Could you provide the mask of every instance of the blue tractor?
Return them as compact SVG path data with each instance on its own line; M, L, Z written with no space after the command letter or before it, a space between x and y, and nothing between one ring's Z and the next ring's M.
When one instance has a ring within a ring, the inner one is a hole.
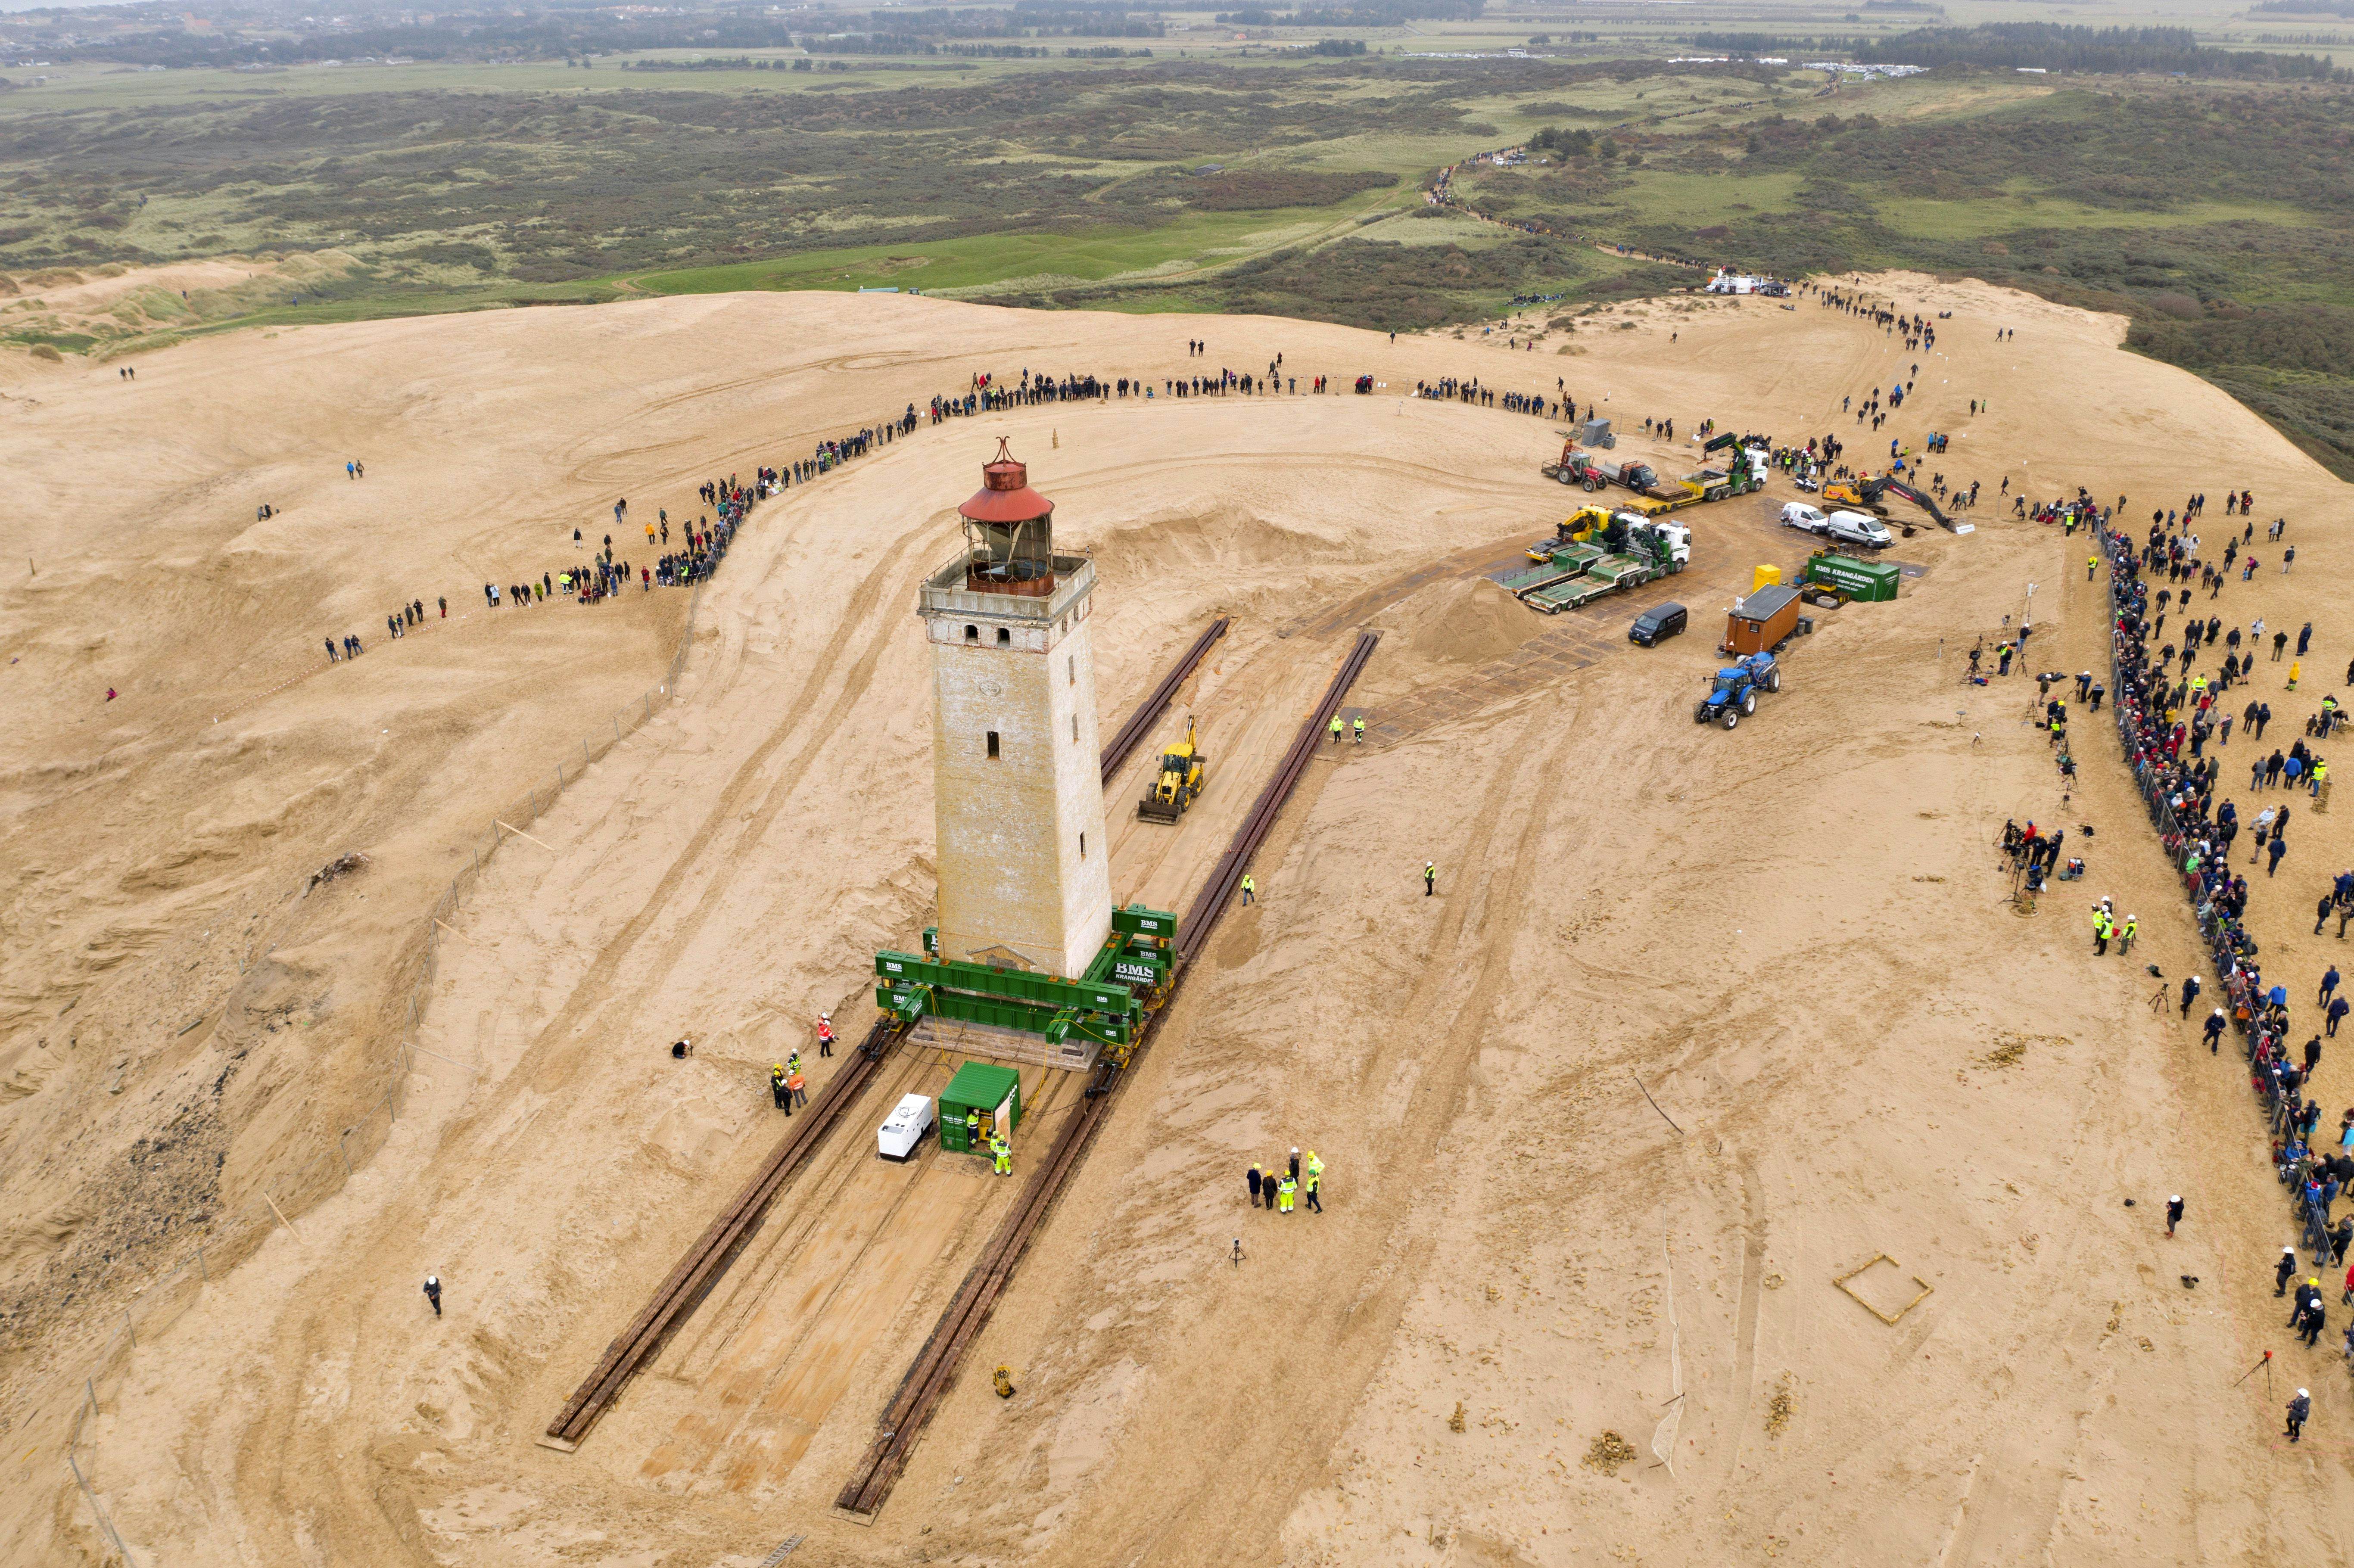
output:
M1741 718L1755 713L1757 691L1778 692L1781 674L1774 653L1760 651L1716 671L1709 694L1695 705L1693 715L1696 724L1719 723L1728 731L1736 727Z

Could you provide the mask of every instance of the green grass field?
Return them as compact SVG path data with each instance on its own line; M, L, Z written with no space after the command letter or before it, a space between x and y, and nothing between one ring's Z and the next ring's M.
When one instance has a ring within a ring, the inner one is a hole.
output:
M0 96L0 267L14 272L256 255L269 278L183 302L150 290L105 314L79 316L0 298L0 343L97 352L175 334L407 313L742 290L895 288L1030 304L1141 311L1242 309L1409 329L1491 319L1519 293L1597 303L1691 283L1693 272L1605 254L1608 246L1791 275L1888 266L1976 275L2131 317L2140 344L2225 383L2313 450L2354 472L2354 431L2329 408L2354 406L2354 340L2329 313L2354 313L2339 237L2354 218L2354 93L2342 87L1947 69L1895 80L1758 65L1673 65L1701 28L1800 37L1901 32L1936 13L1704 3L1586 16L1526 5L1458 21L1353 29L1371 52L1343 60L1301 54L1324 28L1212 26L1212 12L1169 14L1150 61L819 56L812 69L622 69L623 59L136 71L76 63ZM2178 25L2233 48L2354 26L2168 1L2137 24ZM1950 22L2112 22L2052 0L1951 0ZM1464 162L1547 131L1570 140L1511 170ZM664 50L633 59L795 58L796 50ZM1461 213L1428 208L1422 192L1449 164ZM1522 45L1550 58L1495 58Z
M1013 281L1035 287L1189 273L1347 230L1363 217L1400 204L1397 193L1381 193L1334 207L1189 215L1152 228L998 234L904 246L886 243L811 251L779 259L714 267L619 275L610 281L651 293L677 294L756 290L897 288L933 293L979 290Z

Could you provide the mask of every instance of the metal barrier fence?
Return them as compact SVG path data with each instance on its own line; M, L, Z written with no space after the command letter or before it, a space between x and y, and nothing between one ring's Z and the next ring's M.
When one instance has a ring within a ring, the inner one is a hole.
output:
M384 1145L405 1107L408 1084L420 1056L473 1075L481 1070L432 1051L416 1042L419 1021L438 974L440 935L507 835L552 810L566 785L674 698L694 638L705 578L695 583L676 651L662 683L612 715L610 726L583 737L578 764L557 763L552 781L532 788L519 802L494 813L482 839L473 843L468 863L434 904L415 945L398 966L416 969L399 1033L387 1063L389 1071L384 1093L359 1117L301 1165L262 1182L256 1199L207 1224L206 1238L164 1273L149 1272L120 1315L85 1377L85 1393L69 1425L66 1461L91 1511L105 1548L137 1568L93 1478L94 1455L85 1451L84 1430L109 1390L118 1389L143 1326L151 1333L183 1314L200 1297L215 1268L227 1269L256 1249L273 1228L281 1226L299 1236L295 1217L339 1190L363 1162ZM88 1294L96 1295L111 1278L111 1269L93 1282Z

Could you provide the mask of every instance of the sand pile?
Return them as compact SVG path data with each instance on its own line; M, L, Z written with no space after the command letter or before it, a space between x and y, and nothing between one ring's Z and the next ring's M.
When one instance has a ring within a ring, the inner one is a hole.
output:
M1479 577L1441 581L1415 592L1373 624L1398 640L1399 652L1440 664L1476 665L1504 657L1543 629L1543 620L1490 577Z

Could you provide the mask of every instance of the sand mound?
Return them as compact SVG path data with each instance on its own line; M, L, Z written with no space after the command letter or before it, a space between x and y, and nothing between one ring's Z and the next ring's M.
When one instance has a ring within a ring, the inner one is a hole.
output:
M1108 581L1126 576L1149 577L1188 566L1229 570L1280 564L1291 567L1345 560L1355 553L1345 524L1319 527L1296 508L1278 502L1267 508L1204 496L1193 504L1151 510L1136 515L1102 515L1093 520L1094 551Z
M1543 627L1543 620L1492 579L1479 577L1437 582L1416 592L1374 623L1386 634L1398 640L1399 652L1442 664L1478 665L1510 654Z

